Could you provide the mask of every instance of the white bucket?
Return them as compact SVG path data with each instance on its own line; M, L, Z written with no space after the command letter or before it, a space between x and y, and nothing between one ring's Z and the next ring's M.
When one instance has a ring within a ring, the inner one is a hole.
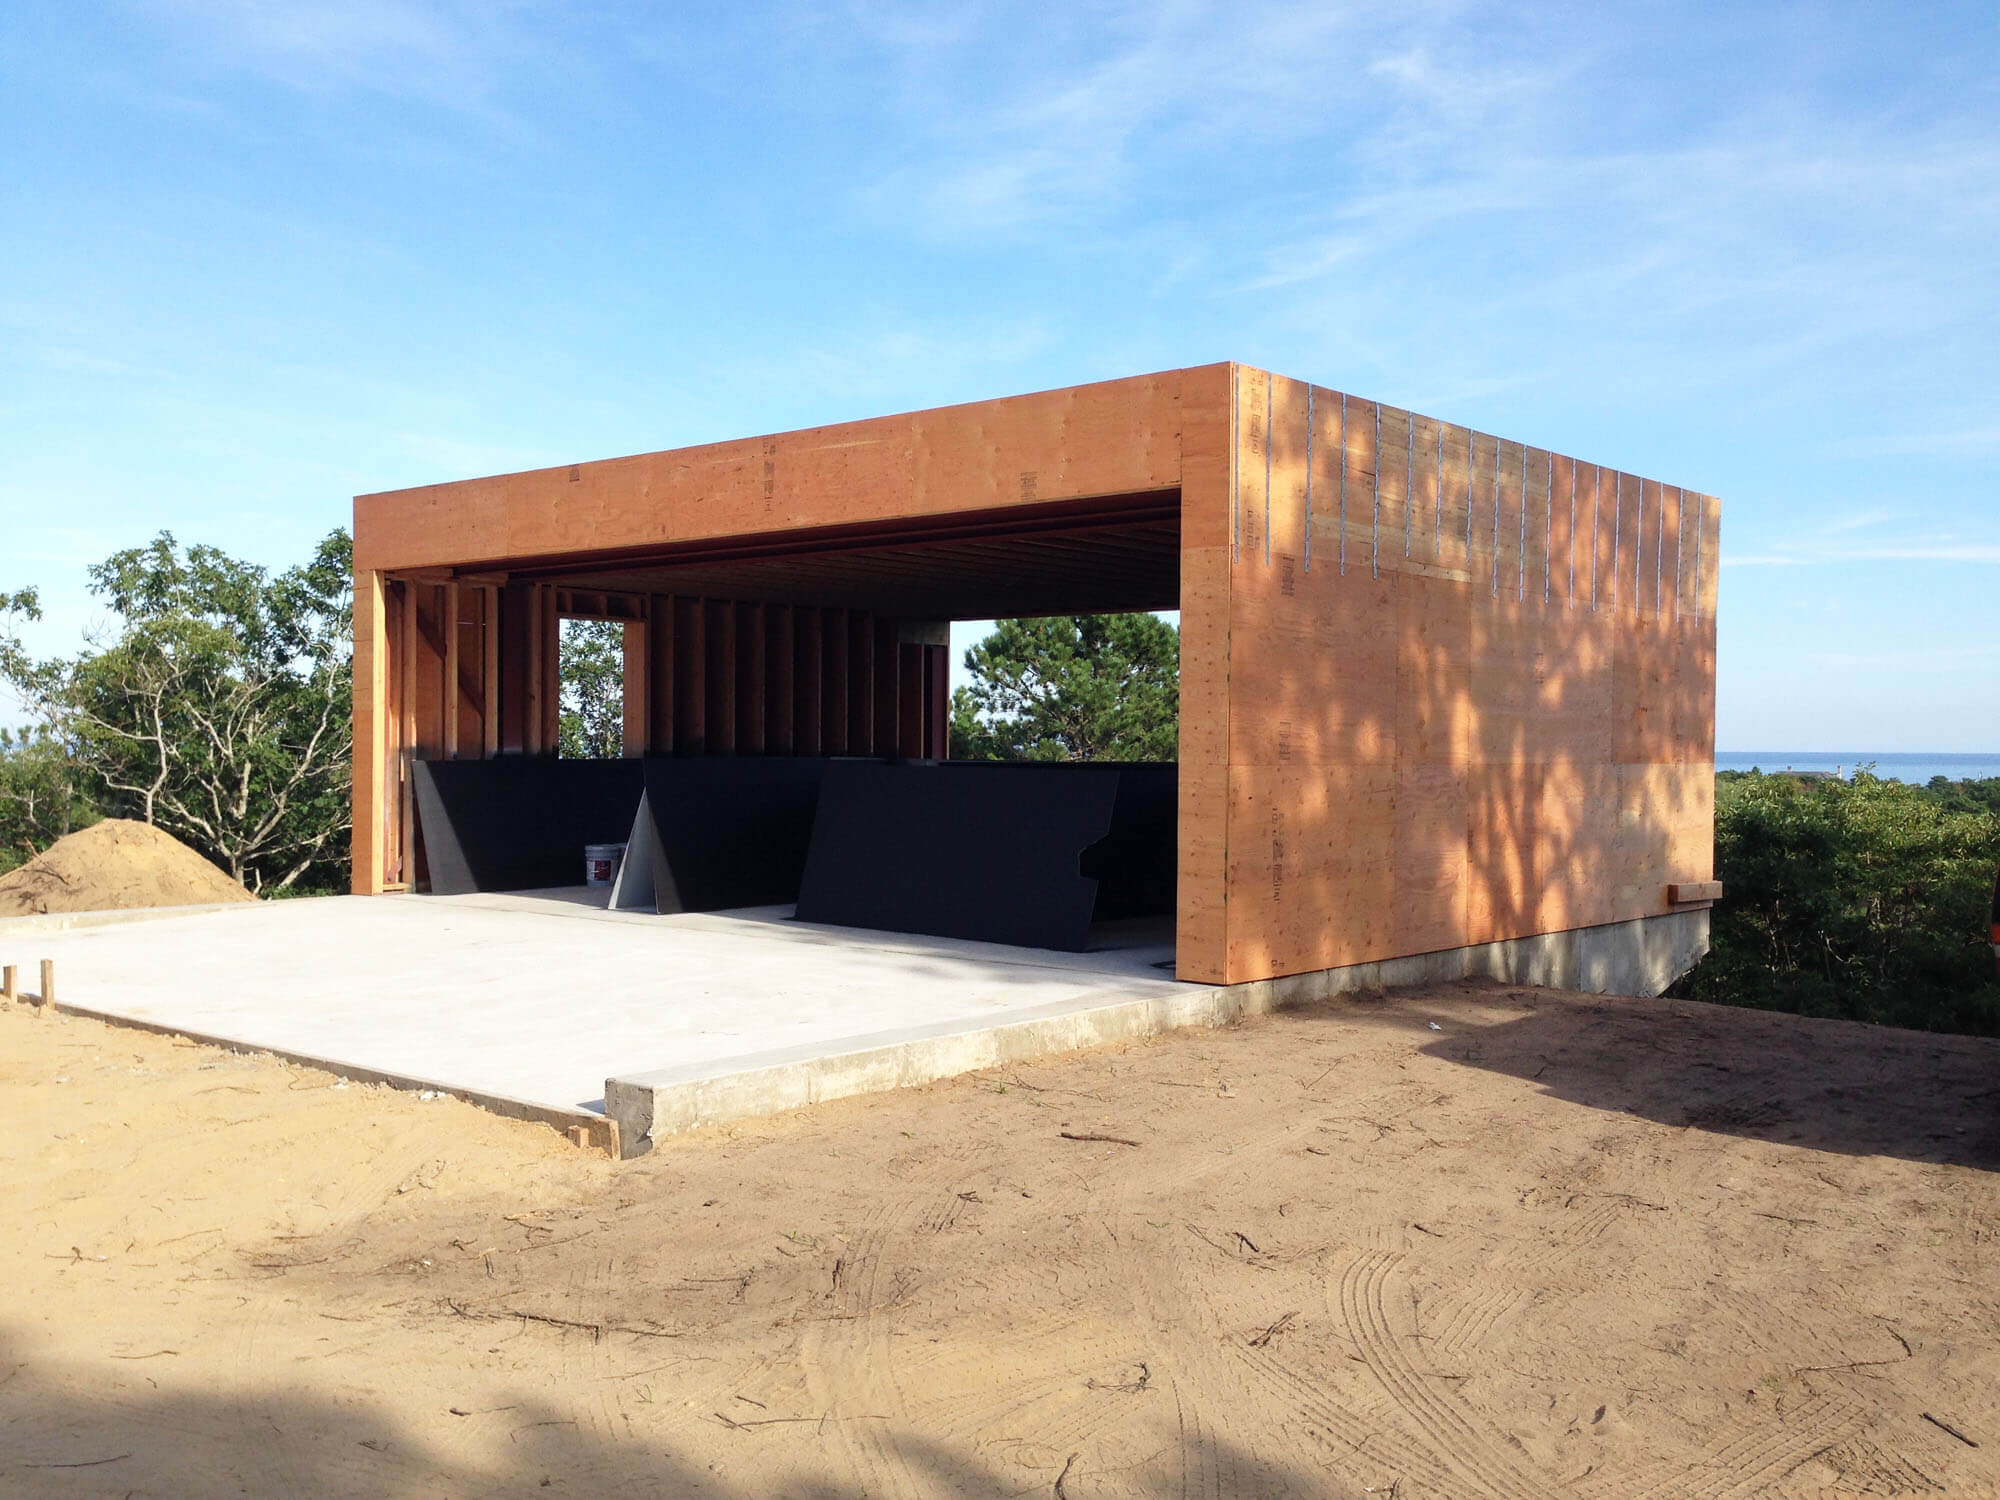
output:
M591 844L585 845L584 856L586 875L585 885L592 887L607 887L613 884L627 846L621 843Z

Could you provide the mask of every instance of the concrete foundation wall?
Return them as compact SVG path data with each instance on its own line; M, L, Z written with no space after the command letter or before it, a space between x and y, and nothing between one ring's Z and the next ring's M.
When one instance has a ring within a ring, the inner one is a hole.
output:
M944 1025L858 1038L833 1052L800 1049L606 1080L605 1104L624 1155L640 1155L672 1134L840 1098L903 1087L1039 1056L1136 1039L1187 1026L1220 1026L1250 1015L1367 989L1442 983L1475 977L1609 994L1658 995L1709 950L1709 911L1702 909L1228 986L1187 985L1168 995L1151 994L1081 1009L1063 1004L995 1026Z
M1656 996L1692 968L1709 951L1710 911L1704 908L1292 975L1226 987L1246 996L1245 1012L1256 1012L1363 990L1452 982L1472 978L1601 994Z

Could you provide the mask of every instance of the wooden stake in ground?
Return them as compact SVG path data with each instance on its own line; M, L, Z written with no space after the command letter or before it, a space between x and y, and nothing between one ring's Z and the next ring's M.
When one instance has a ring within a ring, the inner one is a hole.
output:
M16 965L7 965L0 969L0 998L10 1001L18 1000L19 996Z
M54 964L52 960L45 959L40 962L40 1001L45 1010L52 1006L55 998L54 981Z

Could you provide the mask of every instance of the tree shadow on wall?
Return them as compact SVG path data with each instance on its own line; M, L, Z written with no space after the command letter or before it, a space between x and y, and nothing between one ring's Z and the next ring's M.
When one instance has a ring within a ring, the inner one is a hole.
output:
M1689 1002L1576 997L1547 992L1512 992L1530 1011L1486 1025L1465 1011L1417 1002L1447 1033L1420 1049L1429 1055L1530 1081L1548 1096L1670 1125L1849 1155L1881 1155L1922 1162L2000 1171L2000 1041L1901 1030Z

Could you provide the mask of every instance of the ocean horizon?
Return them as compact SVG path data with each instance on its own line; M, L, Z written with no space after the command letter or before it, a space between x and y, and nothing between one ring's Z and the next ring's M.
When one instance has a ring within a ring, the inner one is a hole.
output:
M1788 770L1830 772L1849 778L1858 769L1867 768L1877 777L1921 785L1940 775L1949 780L2000 778L2000 753L1979 754L1935 752L1716 751L1716 770L1779 772Z

